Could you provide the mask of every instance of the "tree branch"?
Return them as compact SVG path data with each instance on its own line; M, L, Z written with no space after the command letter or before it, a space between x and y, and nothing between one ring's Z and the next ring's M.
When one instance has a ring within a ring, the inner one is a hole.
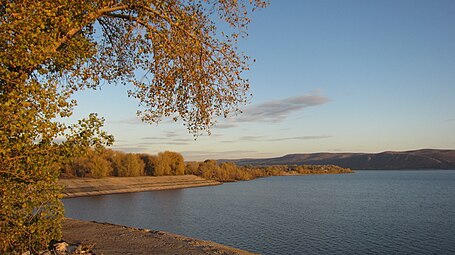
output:
M126 5L121 5L119 6L102 8L95 12L87 16L86 21L87 22L79 27L71 29L66 33L66 35L61 38L53 45L53 49L52 50L53 52L57 51L61 47L70 39L83 29L84 27L103 15L103 14L116 11L123 10L127 9L130 6Z

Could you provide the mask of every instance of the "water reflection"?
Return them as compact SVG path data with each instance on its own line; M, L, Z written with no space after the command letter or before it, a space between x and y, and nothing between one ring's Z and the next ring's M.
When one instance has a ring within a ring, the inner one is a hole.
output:
M184 209L181 204L182 194L181 188L175 190L169 190L149 192L131 193L104 195L89 197L83 197L72 199L64 199L67 216L80 219L84 219L102 222L108 222L136 227L144 227L144 221L152 222L159 216L161 222L165 225L180 225Z
M68 199L64 200L68 217L106 222L151 229L162 230L217 242L265 254L455 254L455 204L452 199L455 195L455 171L360 171L354 174L342 175L325 175L291 176L265 178L247 182L229 183L217 186L188 189L124 194Z

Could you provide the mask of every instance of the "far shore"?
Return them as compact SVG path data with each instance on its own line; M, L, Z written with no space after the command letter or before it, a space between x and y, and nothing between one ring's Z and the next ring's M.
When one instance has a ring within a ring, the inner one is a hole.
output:
M137 192L163 190L207 186L220 185L221 183L213 180L209 180L193 175L180 175L176 176L163 176L155 177L151 176L131 177L109 177L97 179L95 178L71 178L67 179L63 178L58 181L64 188L62 194L64 198L71 198L75 197L88 196L112 194Z

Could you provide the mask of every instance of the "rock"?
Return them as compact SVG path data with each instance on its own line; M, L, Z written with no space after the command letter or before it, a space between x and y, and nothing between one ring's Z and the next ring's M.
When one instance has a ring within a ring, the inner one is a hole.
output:
M63 241L63 242L56 243L53 248L54 248L56 254L59 255L66 255L68 251L69 244Z

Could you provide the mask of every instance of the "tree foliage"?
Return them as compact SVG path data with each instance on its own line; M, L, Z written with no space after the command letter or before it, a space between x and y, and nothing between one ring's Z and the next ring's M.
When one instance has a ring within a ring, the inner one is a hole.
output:
M304 174L332 174L351 173L353 170L332 165L304 165L294 166L282 165L260 166L250 166L252 165L238 166L232 162L225 162L219 163L214 160L207 160L203 162L186 162L186 173L200 176L204 178L225 182L251 180L257 178L269 176L291 175Z
M124 155L121 161L121 164L117 174L119 174L116 176L123 177L133 177L142 176L144 175L144 171L145 165L141 159L139 155L130 153Z
M1 0L0 5L0 108L0 253L10 253L43 248L53 238L59 239L62 213L56 182L59 167L70 158L85 151L87 147L97 147L112 143L112 137L100 130L103 120L92 114L71 127L56 120L70 116L76 103L69 98L76 91L88 88L99 88L104 83L120 83L133 85L128 94L141 102L138 113L146 122L157 122L163 117L182 119L189 131L195 134L210 127L215 116L223 116L238 110L238 106L245 101L248 83L241 75L248 67L248 58L239 53L236 47L237 39L245 33L245 26L249 23L248 14L252 9L266 5L262 0L247 1L231 0L104 0L82 1L52 0L29 0L21 1ZM217 33L214 21L216 15L230 25L226 34Z
M155 176L168 175L183 175L185 172L185 165L183 156L181 154L174 152L167 151L159 153L155 160L154 174Z
M286 175L309 174L331 174L352 173L350 169L332 165L280 165L258 166L247 165L243 166L239 166L232 162L222 162L220 163L215 160L206 160L203 162L190 161L185 163L183 157L180 153L167 151L158 153L158 155L125 153L111 150L91 150L84 156L78 157L74 161L63 168L67 172L63 173L66 177L92 177L97 178L109 176L118 176L122 177L135 176L161 176L190 174L200 176L204 178L224 182L250 180L261 177ZM110 168L105 171L109 175L99 176L97 168L93 167L101 163L98 162L110 162Z
M110 176L126 177L143 176L181 175L185 174L185 164L183 156L176 152L167 151L159 153L158 155L143 154L125 153L119 151L107 150L98 150L88 149L85 155L76 158L61 168L63 177L89 177L100 178Z

